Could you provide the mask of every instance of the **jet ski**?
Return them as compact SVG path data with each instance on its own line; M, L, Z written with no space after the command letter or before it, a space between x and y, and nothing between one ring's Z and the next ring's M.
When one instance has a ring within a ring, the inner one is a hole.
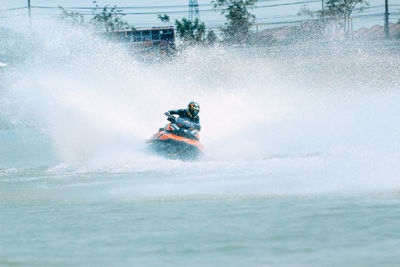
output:
M203 147L199 140L199 132L195 128L194 123L187 119L181 118L177 118L170 114L167 119L170 122L162 128L148 140L147 141L150 145L151 149L164 156L171 159L192 160L199 158L203 152Z

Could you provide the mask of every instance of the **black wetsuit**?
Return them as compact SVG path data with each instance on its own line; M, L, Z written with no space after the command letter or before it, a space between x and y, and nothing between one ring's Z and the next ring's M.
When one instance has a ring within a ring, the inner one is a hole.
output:
M199 131L201 130L201 127L199 117L198 115L195 117L194 118L189 115L187 111L187 109L180 109L178 110L172 110L168 111L171 115L175 115L173 114L179 115L179 117L183 118L188 119L194 123L195 124L195 128Z

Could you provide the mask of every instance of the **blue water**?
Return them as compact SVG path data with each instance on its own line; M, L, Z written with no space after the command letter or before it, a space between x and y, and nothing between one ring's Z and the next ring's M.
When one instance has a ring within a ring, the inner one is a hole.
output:
M2 265L25 265L32 266L55 265L117 265L121 266L136 265L196 265L204 266L227 265L231 266L288 265L361 265L365 266L396 265L400 256L398 247L400 239L397 229L400 225L400 197L399 192L362 193L288 194L260 194L244 193L243 186L254 187L265 186L265 180L274 179L265 174L261 178L248 175L231 175L190 178L168 172L159 175L149 172L87 173L50 175L30 170L20 174L2 173L0 207L1 244L0 257ZM220 192L213 192L221 183L226 184ZM233 184L242 183L240 187Z
M132 201L109 201L97 203L77 203L73 204L41 202L2 204L1 226L8 230L2 233L2 265L126 265L179 265L210 266L221 265L238 266L249 265L253 266L266 265L361 265L365 266L388 265L397 265L399 257L399 194L344 196L338 195L330 196L266 197L240 197L228 198L200 197L153 199Z
M213 266L218 265L235 266L350 265L377 266L386 265L397 265L400 255L400 237L397 230L400 226L400 195L395 185L385 186L374 183L376 187L342 181L334 182L331 177L320 174L322 169L328 168L330 159L317 154L300 157L274 158L253 162L222 162L204 161L189 163L160 160L157 168L153 165L126 165L99 170L86 170L82 167L64 165L48 168L45 161L36 161L36 167L29 166L30 161L24 166L0 170L0 263L5 266L29 266L112 265L123 266L142 265L161 266L170 265ZM12 138L18 130L2 130L2 139L8 131ZM26 152L18 151L15 156L27 156ZM27 154L32 157L40 159L37 154Z
M327 43L314 45L234 50L220 47L188 49L166 62L142 62L133 58L118 45L101 39L84 29L72 29L54 23L51 28L36 24L34 36L23 32L19 45L29 51L24 62L20 57L0 75L0 265L5 266L189 266L397 266L400 261L400 227L399 142L400 56L397 43ZM204 157L194 162L168 160L148 151L144 141L166 122L162 115L165 110L182 107L190 100L200 101L202 126L201 139L205 147Z

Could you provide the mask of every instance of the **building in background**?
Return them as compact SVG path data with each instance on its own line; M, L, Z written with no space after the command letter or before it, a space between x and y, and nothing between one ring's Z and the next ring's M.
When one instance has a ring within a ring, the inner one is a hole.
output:
M170 26L165 27L160 27L144 28L132 29L118 30L113 32L112 34L115 39L119 41L125 42L132 48L138 52L142 54L151 55L162 55L174 53L176 45L175 44L176 40L174 27Z

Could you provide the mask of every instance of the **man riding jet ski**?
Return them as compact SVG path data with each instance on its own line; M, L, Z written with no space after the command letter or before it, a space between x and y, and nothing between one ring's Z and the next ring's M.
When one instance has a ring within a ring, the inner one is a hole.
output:
M190 160L198 158L202 153L203 147L199 141L199 132L201 128L198 115L200 108L198 104L194 102L190 102L187 109L173 110L166 112L165 114L170 122L164 128L160 128L159 132L152 136L148 141L153 149L158 152L169 158L174 159ZM174 115L180 116L177 119Z
M175 114L179 116L179 118L185 118L190 120L195 124L196 130L200 131L201 129L200 121L199 118L198 114L200 111L200 107L198 103L192 101L192 102L189 103L187 109L171 110L165 113L166 116L175 115Z

